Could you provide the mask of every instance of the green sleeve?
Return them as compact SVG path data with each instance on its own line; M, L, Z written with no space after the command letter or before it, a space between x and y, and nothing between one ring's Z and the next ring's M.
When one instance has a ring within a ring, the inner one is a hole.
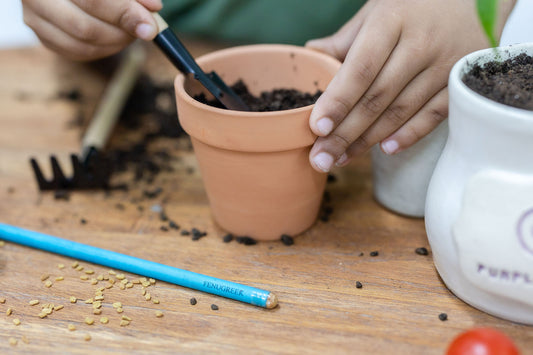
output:
M352 17L365 2L365 0L163 0L164 7L161 14L169 24L176 32L213 39L243 43L285 43L302 45L309 39L324 37L333 33Z

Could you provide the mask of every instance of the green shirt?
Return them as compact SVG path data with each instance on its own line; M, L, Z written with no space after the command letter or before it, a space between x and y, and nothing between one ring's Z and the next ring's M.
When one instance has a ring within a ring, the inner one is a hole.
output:
M219 40L241 43L284 43L302 45L309 39L324 37L334 33L355 14L366 0L163 0L164 8L160 13L176 32Z

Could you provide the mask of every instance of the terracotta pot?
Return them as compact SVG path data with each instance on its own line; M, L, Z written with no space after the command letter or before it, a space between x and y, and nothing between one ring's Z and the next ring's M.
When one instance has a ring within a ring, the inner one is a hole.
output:
M274 112L246 112L220 109L203 104L193 99L196 94L207 91L192 79L179 74L175 81L178 114L181 125L191 137L213 216L220 227L238 236L249 236L258 240L278 240L282 234L296 235L308 229L316 220L324 191L327 176L312 169L308 159L309 150L316 138L309 128L308 119L313 106ZM251 93L256 95L263 91L278 88L290 88L313 93L318 89L324 90L340 66L340 62L329 56L301 47L285 45L250 45L221 50L198 58L197 63L206 71L215 70L229 86L241 78L246 83Z

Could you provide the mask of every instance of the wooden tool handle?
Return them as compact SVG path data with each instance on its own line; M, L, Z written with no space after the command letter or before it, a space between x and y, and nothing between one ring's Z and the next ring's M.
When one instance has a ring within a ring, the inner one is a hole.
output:
M167 28L169 27L166 21L157 13L152 13L153 17L155 20L158 27L158 33L162 32L163 31Z
M133 88L145 58L145 53L141 43L134 43L127 50L104 92L101 100L89 125L82 140L81 157L85 159L91 147L98 149L104 148L115 125L119 117L121 111L127 99Z

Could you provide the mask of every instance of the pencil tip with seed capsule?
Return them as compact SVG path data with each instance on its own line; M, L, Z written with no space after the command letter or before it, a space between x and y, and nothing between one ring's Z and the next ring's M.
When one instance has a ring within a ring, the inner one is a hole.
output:
M278 304L278 299L276 295L272 293L269 293L268 297L267 295L266 307L267 309L271 309L275 308Z

